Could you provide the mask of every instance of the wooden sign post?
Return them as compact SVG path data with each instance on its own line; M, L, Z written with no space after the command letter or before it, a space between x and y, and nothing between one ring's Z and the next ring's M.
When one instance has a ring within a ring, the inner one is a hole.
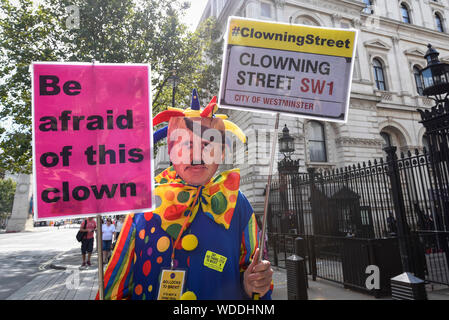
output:
M98 280L99 296L99 300L104 300L104 277L103 256L102 235L102 220L101 215L97 215L96 217L97 229L97 244L98 266Z

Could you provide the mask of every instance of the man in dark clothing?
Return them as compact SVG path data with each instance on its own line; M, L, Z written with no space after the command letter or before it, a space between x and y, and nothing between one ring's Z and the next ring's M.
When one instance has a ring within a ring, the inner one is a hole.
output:
M81 268L85 268L86 266L91 266L91 255L93 251L94 237L94 231L96 231L96 222L94 218L90 217L85 220L82 223L80 227L80 231L86 233L83 238L81 242L81 250L83 262L82 263ZM86 262L86 252L87 254L87 264Z

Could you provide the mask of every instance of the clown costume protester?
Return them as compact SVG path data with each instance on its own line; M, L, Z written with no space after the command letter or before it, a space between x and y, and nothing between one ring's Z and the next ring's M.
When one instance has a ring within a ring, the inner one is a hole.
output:
M104 299L135 299L139 300L172 299L230 300L251 299L252 293L258 293L262 299L270 299L272 290L272 270L269 261L257 261L258 253L257 224L254 212L246 197L239 191L240 177L239 169L230 170L213 177L224 157L225 143L225 131L230 131L245 143L246 138L242 131L224 115L214 114L218 108L215 96L206 108L201 110L196 91L193 89L191 107L186 110L171 108L156 115L152 125L169 122L168 126L154 132L155 143L166 136L170 159L173 165L165 170L155 178L155 189L156 209L152 212L128 215L126 219L104 276L105 288Z

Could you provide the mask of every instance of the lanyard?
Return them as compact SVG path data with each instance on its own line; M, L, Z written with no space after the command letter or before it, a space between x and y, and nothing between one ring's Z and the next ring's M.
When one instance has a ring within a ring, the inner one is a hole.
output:
M203 186L200 186L198 189L197 193L193 202L189 209L190 210L189 214L184 221L183 225L174 244L173 243L173 248L171 258L171 269L173 269L174 263L175 253L175 249L177 246L180 240L182 234L185 230L187 226L187 223L193 211L194 206L195 206L199 196L202 190Z

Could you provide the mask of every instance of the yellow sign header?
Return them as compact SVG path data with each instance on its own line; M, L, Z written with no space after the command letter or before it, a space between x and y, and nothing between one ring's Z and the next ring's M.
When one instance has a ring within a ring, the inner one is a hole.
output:
M274 49L344 57L352 57L353 55L356 36L356 31L352 30L332 29L326 28L284 24L258 21L243 19L232 17L228 25L228 44L235 45Z

